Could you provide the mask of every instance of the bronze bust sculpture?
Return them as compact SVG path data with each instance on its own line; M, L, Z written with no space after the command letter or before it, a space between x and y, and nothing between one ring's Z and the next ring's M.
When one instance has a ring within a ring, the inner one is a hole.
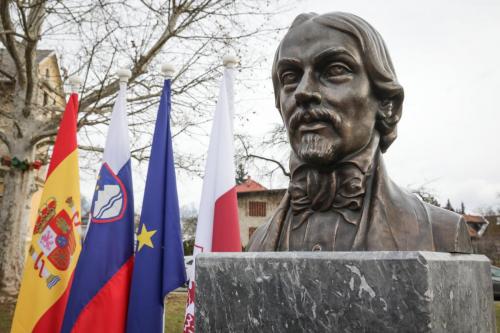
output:
M378 250L401 251L417 250L472 253L470 240L464 220L460 215L425 203L392 182L386 174L382 155L396 138L397 124L401 116L404 91L398 81L387 49L379 33L364 20L352 14L336 12L322 15L302 14L297 17L279 46L275 56L272 73L276 103L286 127L292 150L290 160L291 179L289 187L279 207L270 220L255 231L247 247L247 251L359 251Z

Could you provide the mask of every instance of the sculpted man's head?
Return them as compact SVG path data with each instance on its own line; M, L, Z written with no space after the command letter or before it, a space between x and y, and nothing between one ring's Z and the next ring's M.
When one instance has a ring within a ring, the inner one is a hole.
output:
M302 14L297 17L279 46L274 61L272 73L276 104L283 118L293 150L300 159L309 164L318 165L329 165L356 153L368 145L374 136L380 136L380 148L384 152L396 138L396 127L401 115L403 98L403 88L399 85L389 54L379 33L364 20L352 14L337 12L322 15L312 14Z

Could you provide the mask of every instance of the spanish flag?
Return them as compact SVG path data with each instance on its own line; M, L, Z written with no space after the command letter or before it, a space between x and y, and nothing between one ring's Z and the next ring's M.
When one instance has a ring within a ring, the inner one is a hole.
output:
M78 99L77 94L71 94L61 121L47 175L30 246L26 260L23 278L12 325L11 333L56 333L60 330L72 279L74 269L81 250L80 235L80 197L78 155L76 133L76 126L78 106Z

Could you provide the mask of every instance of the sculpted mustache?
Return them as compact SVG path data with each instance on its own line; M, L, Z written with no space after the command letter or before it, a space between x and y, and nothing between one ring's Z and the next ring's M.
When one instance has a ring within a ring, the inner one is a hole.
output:
M292 130L296 130L301 124L308 123L324 121L323 122L331 123L334 129L340 128L341 123L341 119L338 114L322 108L313 108L315 109L303 110L299 110L294 113L291 117L289 121L289 128Z

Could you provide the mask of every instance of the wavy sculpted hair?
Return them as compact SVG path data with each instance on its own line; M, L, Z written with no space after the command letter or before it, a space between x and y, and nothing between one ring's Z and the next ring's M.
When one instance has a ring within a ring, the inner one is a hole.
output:
M367 22L361 18L352 14L340 12L326 13L328 14L319 15L315 13L303 13L296 17L291 26L290 30L295 28L308 21L312 21L316 23L348 34L356 39L360 47L364 65L373 90L376 97L381 101L382 105L389 106L388 112L379 111L377 115L376 129L379 131L381 137L380 144L381 151L385 152L387 149L397 137L397 124L401 117L404 94L403 87L398 83L396 74L389 54L386 46L380 34ZM272 76L276 105L279 110L280 107L279 92L279 82L277 74L277 64L281 43L276 52L272 69Z

